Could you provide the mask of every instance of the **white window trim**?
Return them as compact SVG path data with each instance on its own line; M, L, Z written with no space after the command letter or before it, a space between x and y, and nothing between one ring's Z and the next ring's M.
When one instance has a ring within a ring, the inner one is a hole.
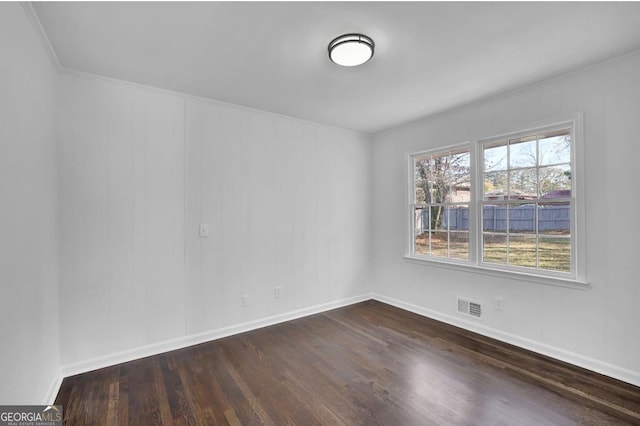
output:
M408 163L408 181L406 204L407 211L406 238L407 244L404 258L409 262L516 280L584 290L591 287L586 279L585 232L586 228L584 218L585 207L584 186L584 148L583 113L579 112L565 118L522 126L519 130L481 138L459 144L443 146L427 150L407 154ZM482 197L482 188L477 185L483 174L479 157L480 148L484 142L507 138L511 138L558 127L570 127L572 134L572 189L573 207L571 225L571 251L574 270L571 274L549 271L542 273L532 270L512 266L483 263L480 257L480 244L481 214L479 214ZM472 190L469 213L469 260L454 259L424 255L414 253L413 216L415 173L414 158L422 155L469 148L471 158L472 172L470 177Z

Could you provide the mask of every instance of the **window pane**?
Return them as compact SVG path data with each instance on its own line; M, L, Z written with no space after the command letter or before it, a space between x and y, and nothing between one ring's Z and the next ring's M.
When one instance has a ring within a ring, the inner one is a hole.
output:
M572 195L570 194L571 186L571 169L569 165L561 165L557 166L540 167L539 171L539 185L541 198L568 198Z
M424 207L414 207L414 234L418 235L428 231L429 227L429 210Z
M564 163L571 163L571 137L568 129L558 131L540 135L539 146L539 164L544 165Z
M499 171L497 172L489 172L484 174L484 200L499 200L508 199L508 173L505 171Z
M509 221L509 233L534 233L536 224L535 219L535 204L516 205L508 205Z
M420 254L429 254L429 233L427 232L416 235L414 242L414 247L415 253Z
M534 167L537 165L537 154L535 137L528 137L510 141L509 150L509 168Z
M536 268L536 239L535 235L509 235L509 264L515 266L529 267Z
M571 246L569 238L545 236L539 236L539 268L550 270L566 272L570 272L570 268Z
M448 257L448 232L431 232L431 254L434 256Z
M450 157L450 178L451 184L450 191L447 197L447 202L466 202L470 201L470 156L469 152L464 152L460 153L453 153Z
M454 258L463 259L469 259L469 237L468 232L450 232L450 257Z
M426 203L440 203L445 202L450 189L451 183L449 168L449 159L447 155L442 156L433 156L430 162L428 173L428 193L426 196Z
M452 188L451 192L447 198L447 201L454 203L469 202L471 196L470 185L467 180L467 182L458 184ZM456 178L454 175L454 181Z
M448 230L469 230L469 212L468 205L460 205L458 206L447 207L448 213Z
M493 263L506 264L506 255L507 253L506 248L507 242L506 235L487 234L483 234L483 261L489 263Z
M450 169L452 173L468 173L470 169L470 154L468 150L463 150L459 151L452 151L449 157L450 165Z
M428 176L427 176L429 164L429 157L419 157L415 159L415 175L414 179L415 197L415 203L425 203L425 193L428 192Z
M485 173L492 171L507 170L507 145L500 145L498 146L485 146L483 151L484 159L484 169Z
M539 234L552 235L569 235L571 227L571 205L568 203L546 203L539 206L538 211L538 230Z
M431 215L430 222L431 226L430 230L447 230L448 219L447 215L448 211L444 206L430 206Z
M510 182L509 193L510 199L533 199L537 198L537 172L535 168L529 168L527 169L523 169L511 171L510 176Z
M482 214L483 226L483 231L500 232L506 232L507 221L506 218L507 210L506 205L502 204L503 205L484 205Z

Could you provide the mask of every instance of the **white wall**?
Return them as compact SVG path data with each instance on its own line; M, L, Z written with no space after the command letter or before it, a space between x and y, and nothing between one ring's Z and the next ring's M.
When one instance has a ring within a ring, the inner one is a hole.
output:
M364 294L367 287L370 216L367 210L370 180L371 148L368 136L271 114L102 79L64 73L60 78L61 252L61 332L63 370L69 374L216 336L215 331L248 323L257 324L275 317ZM209 223L210 238L198 238L198 224ZM282 298L274 299L274 286L283 286ZM241 301L244 294L250 295L250 306L243 309Z
M57 177L53 106L55 72L20 3L0 3L0 349L0 404L38 404L47 402L59 381L59 339L58 334Z
M184 101L179 98L136 89L96 79L87 79L61 74L60 79L59 116L61 236L61 343L63 364L96 357L184 334L185 305L184 300Z
M187 332L192 333L240 323L363 294L368 288L367 276L370 217L368 212L371 152L368 136L266 113L203 101L187 101L186 166L187 170L186 235L188 283ZM210 238L198 238L199 223L209 223ZM241 308L241 295L250 295L250 309ZM276 299L273 293L276 286L282 287L282 298Z
M375 291L395 303L443 320L552 355L640 385L640 311L637 307L640 291L636 262L640 257L637 228L628 225L637 222L640 200L636 195L640 126L640 84L640 52L529 87L464 108L414 122L374 135L373 170L373 274ZM435 266L411 263L404 260L406 227L407 153L494 135L526 127L532 123L565 117L578 111L584 111L585 155L587 278L593 288L584 291L462 272ZM466 320L455 313L457 295L486 302L486 317L481 321ZM504 312L492 310L495 296L504 297ZM615 206L616 216L609 214Z

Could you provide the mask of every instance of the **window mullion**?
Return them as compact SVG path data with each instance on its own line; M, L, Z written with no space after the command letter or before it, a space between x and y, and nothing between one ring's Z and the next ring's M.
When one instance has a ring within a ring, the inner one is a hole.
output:
M471 159L470 164L471 169L470 178L470 184L469 221L468 237L469 243L469 260L479 266L481 257L482 223L482 217L481 202L483 190L484 171L482 150L476 142L471 145L470 150L470 155Z
M535 203L534 219L535 239L535 266L536 270L540 270L540 245L539 222L539 200L541 196L540 157L540 137L538 134L536 137L536 193L537 199Z

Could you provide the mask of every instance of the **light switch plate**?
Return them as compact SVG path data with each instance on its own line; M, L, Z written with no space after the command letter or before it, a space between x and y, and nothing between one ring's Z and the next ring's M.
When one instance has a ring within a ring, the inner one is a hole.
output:
M209 225L207 224L200 224L199 229L199 235L202 239L203 238L209 237Z

